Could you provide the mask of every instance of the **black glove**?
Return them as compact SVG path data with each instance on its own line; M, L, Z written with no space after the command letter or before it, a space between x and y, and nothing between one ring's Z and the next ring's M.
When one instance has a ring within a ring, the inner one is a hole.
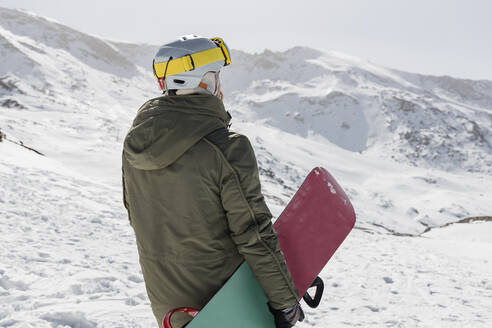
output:
M294 326L299 321L304 321L304 313L299 303L291 307L282 310L278 310L274 309L268 304L270 310L274 317L276 328L290 328Z

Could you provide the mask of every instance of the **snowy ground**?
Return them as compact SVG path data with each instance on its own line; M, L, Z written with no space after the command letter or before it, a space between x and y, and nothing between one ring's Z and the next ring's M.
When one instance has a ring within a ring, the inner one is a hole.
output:
M154 323L138 264L134 237L121 204L120 193L113 187L91 182L51 160L4 141L0 146L0 152L5 155L0 163L0 202L2 213L0 248L2 252L0 267L0 327L152 327ZM299 327L488 327L492 319L492 222L470 224L456 224L442 229L432 230L420 237L399 237L359 227L355 229L322 273L326 286L325 296L319 309L311 310L305 307L307 318Z
M488 327L492 319L492 235L488 235L488 240L478 243L472 243L458 239L448 240L448 231L442 231L434 235L415 238L372 234L356 230L346 242L341 250L322 273L328 287L321 312L307 310L309 320L299 327L317 326L334 327L356 326L367 327ZM492 223L475 224L471 230L475 232L485 228L492 229ZM308 314L313 314L312 320Z
M134 238L119 198L119 191L114 188L90 182L62 168L56 163L4 141L0 146L1 153L6 155L0 164L0 204L2 209L0 282L0 327L50 327L65 326L86 328L91 327L149 327L152 318L139 267Z

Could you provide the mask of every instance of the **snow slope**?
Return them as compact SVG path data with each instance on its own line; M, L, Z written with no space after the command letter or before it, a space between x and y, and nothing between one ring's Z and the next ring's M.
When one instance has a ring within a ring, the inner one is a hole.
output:
M235 106L248 108L246 119L260 119L284 131L307 137L319 137L348 150L380 155L418 166L438 168L452 171L459 170L491 172L492 128L492 81L457 80L447 77L432 77L395 71L374 65L365 61L334 52L324 54L315 50L297 47L280 54L266 51L260 54L252 55L237 52L233 54L238 63L225 72L226 79L230 76L237 80L225 84L226 91L233 94L234 98L231 102Z
M249 136L256 150L265 195L274 215L278 215L312 166L323 165L337 178L352 200L358 216L356 228L322 274L328 287L320 310L307 310L307 320L299 327L352 326L379 327L485 327L492 319L492 244L489 222L440 226L471 216L490 216L492 180L492 82L420 75L388 69L347 55L298 47L281 53L267 51L255 55L233 50L233 64L222 72L226 106L234 116L232 129ZM133 235L121 203L120 164L122 140L138 107L147 99L160 95L149 67L157 46L108 41L82 33L48 19L0 7L0 130L8 136L0 145L0 327L148 327L154 324L141 276ZM45 155L33 153L20 143Z

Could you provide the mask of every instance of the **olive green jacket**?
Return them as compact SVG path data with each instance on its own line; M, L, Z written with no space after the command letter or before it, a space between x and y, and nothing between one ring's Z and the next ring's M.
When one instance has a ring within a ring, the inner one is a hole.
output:
M130 222L135 232L141 267L152 308L158 322L171 309L184 306L202 308L232 274L243 260L247 261L273 307L279 309L294 305L298 300L297 292L293 284L271 223L271 214L265 203L261 190L256 159L248 137L228 131L229 116L220 100L213 95L189 95L185 96L165 96L150 100L141 107L124 141L123 168L124 204L128 211ZM178 327L189 321L188 317L177 314L174 322Z

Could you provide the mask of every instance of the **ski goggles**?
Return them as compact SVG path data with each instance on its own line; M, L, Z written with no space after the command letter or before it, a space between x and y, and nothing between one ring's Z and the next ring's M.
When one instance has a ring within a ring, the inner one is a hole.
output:
M228 66L231 62L229 49L223 39L218 37L209 39L214 42L217 47L201 51L193 54L189 54L182 57L163 62L157 63L153 62L154 75L159 79L193 70L196 68L218 61L224 61L224 66Z

